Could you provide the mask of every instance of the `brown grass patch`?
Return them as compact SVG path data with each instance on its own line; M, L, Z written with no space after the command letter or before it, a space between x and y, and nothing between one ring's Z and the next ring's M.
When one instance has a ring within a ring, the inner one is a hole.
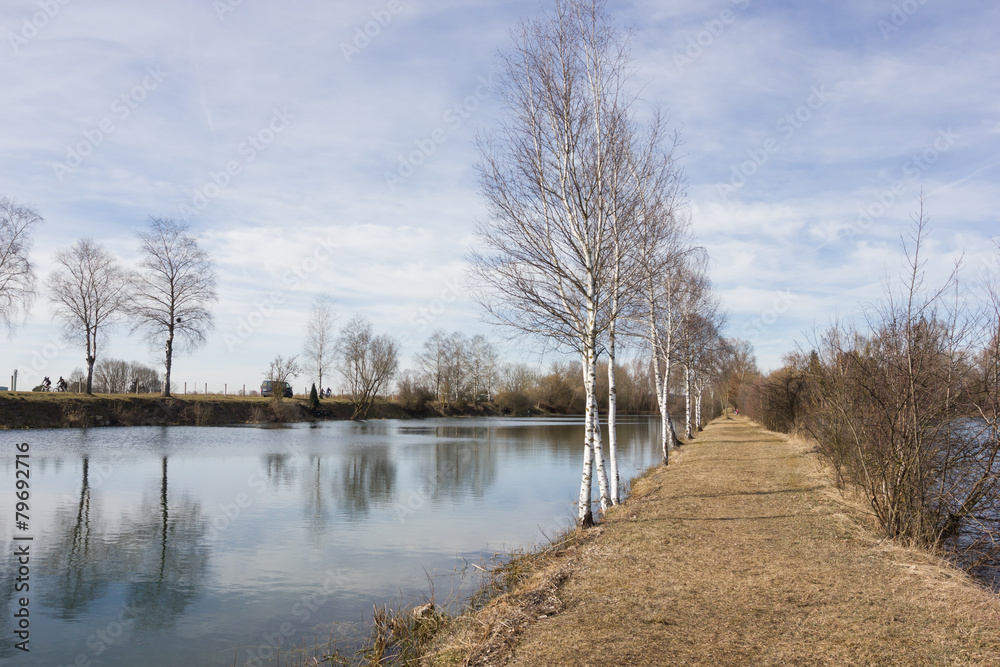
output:
M439 664L589 665L994 665L1000 652L1000 599L933 554L879 540L868 528L864 506L837 491L807 440L790 440L740 419L713 421L697 440L685 445L667 468L659 468L635 482L631 500L610 512L601 525L601 534L566 550L565 558L542 567L523 585L463 622L469 627L446 648L438 648ZM531 606L531 586L541 589L558 613L534 614Z

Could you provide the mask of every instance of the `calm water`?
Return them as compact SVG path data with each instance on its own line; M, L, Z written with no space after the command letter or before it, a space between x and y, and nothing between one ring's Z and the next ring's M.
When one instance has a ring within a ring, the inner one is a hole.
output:
M454 574L465 559L477 562L499 550L534 545L572 524L582 458L582 419L466 419L303 424L282 428L233 427L229 428L168 427L0 432L0 534L5 544L0 569L0 665L232 665L270 654L270 645L309 646L362 627L374 604L422 597L432 576L438 599L470 591L473 582ZM656 418L627 418L620 428L620 462L624 479L658 461ZM15 528L15 443L29 442L31 498L29 531ZM30 653L14 650L15 613L21 596L29 597ZM16 593L15 545L30 544L30 593ZM34 537L31 542L14 542L14 535Z

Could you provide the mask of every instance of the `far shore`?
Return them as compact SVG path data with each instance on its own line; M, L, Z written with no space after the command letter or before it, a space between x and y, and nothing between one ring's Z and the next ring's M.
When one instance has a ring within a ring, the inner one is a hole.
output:
M212 426L219 425L297 422L350 419L354 410L347 398L322 399L318 410L311 410L305 397L286 398L279 401L264 397L199 394L175 395L167 399L158 394L95 394L48 392L9 392L0 392L0 429L28 429L166 425ZM404 419L446 416L498 416L504 413L491 403L446 406L432 402L419 409L409 409L394 401L378 401L367 416L371 419L399 418Z
M277 400L256 396L228 396L212 394L176 394L169 398L156 394L94 394L51 392L16 392L0 391L0 430L129 426L215 426L245 424L285 423L350 419L354 411L346 397L321 398L319 409L311 410L307 398L299 396ZM541 416L566 414L536 409L524 414L514 414L491 402L447 404L432 402L416 407L408 407L394 400L379 400L371 409L367 419L414 419L440 417Z

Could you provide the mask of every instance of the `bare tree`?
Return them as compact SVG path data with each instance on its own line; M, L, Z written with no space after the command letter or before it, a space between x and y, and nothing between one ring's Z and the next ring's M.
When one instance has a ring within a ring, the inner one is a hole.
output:
M494 133L480 140L481 188L489 209L489 221L477 229L482 248L471 258L480 302L494 321L545 339L581 355L586 393L584 456L578 511L581 526L592 525L591 480L596 467L602 510L611 504L596 406L596 374L599 338L615 315L609 285L615 266L615 218L629 189L618 180L631 147L632 99L626 91L630 59L627 37L606 17L604 0L569 0L554 3L552 10L536 21L525 21L514 30L514 48L502 57L502 71L496 91L507 110Z
M69 375L67 381L67 391L74 393L84 393L86 389L86 376L82 369L76 367Z
M207 332L213 328L214 322L209 306L218 299L216 290L217 278L211 259L194 237L187 233L187 227L168 218L150 217L149 231L138 233L142 258L134 280L135 297L128 310L135 329L143 331L147 340L154 345L164 342L164 365L163 396L171 396L171 376L176 337L190 350L205 342Z
M483 395L491 401L498 379L499 371L499 357L495 347L484 335L477 335L470 340L469 345L470 378L473 401L478 403Z
M28 256L33 242L33 227L42 222L42 218L35 209L18 203L6 197L0 197L0 325L6 328L12 333L21 314L26 314L34 300L36 289L36 277Z
M60 249L54 257L59 268L49 276L48 285L55 314L63 323L63 333L68 341L83 345L86 351L87 372L86 393L91 395L93 387L93 372L99 349L108 333L122 316L131 297L129 276L120 266L115 258L99 244L90 239L81 239L68 248Z
M314 299L309 319L306 325L306 340L304 348L304 370L316 379L321 393L324 386L323 377L328 374L335 361L336 333L334 327L338 317L334 311L332 299L326 295L319 295Z
M157 371L153 368L137 362L131 362L130 367L129 392L138 393L157 393L162 391L163 383Z
M342 330L338 344L341 359L340 370L343 377L354 408L352 419L365 419L375 400L391 383L398 369L398 346L394 339L387 335L374 336L372 324L361 315L355 315Z
M297 356L293 356L286 359L282 355L278 355L270 363L268 369L263 373L265 380L271 382L272 392L272 400L280 402L283 397L283 389L286 384L290 385L290 380L300 374L302 370L297 361Z
M105 358L95 364L94 371L94 383L98 393L118 394L125 393L129 390L131 370L129 362L113 358Z
M616 376L619 334L643 337L645 313L643 294L647 282L648 256L651 251L662 254L678 246L676 238L683 232L683 226L676 224L676 212L684 203L684 178L674 156L680 139L676 132L669 136L664 133L664 120L658 110L645 128L629 127L624 133L623 153L611 170L617 196L612 199L611 221L613 257L610 275L610 296L606 345L608 360L608 426L612 503L620 503L619 476L617 461L617 414L618 404ZM669 251L661 259L669 259Z
M455 345L458 335L458 331L450 337L443 329L436 329L424 343L422 352L418 353L416 357L417 366L424 378L425 383L434 388L436 401L447 403L451 398L451 384L453 380L453 366L455 359Z

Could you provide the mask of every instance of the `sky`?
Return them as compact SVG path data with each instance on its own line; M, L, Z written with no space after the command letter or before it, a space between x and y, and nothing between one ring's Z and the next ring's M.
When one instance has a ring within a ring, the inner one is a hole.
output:
M536 0L288 0L192 0L150 4L114 0L5 0L0 6L0 194L34 206L43 217L31 254L43 287L27 318L12 335L0 334L0 386L18 369L20 389L84 366L84 352L60 339L44 287L56 250L86 236L97 240L128 264L138 262L137 234L153 215L185 221L216 262L220 282L214 327L205 346L174 358L174 387L255 388L272 357L300 353L310 303L319 294L331 295L343 323L357 312L402 341L403 368L435 328L485 334L497 340L505 357L542 365L559 358L486 323L465 288L466 258L486 209L477 187L475 137L495 125L500 111L490 87L499 52L510 45L509 30L547 5ZM728 316L726 335L752 341L761 369L771 369L833 321L877 300L902 263L900 243L923 191L932 231L925 248L930 281L942 278L960 256L970 277L990 260L991 238L1000 233L1000 4L983 0L850 0L802 2L747 0L608 1L609 12L631 33L639 107L663 108L680 134L693 232L711 256L710 274ZM162 354L122 327L111 336L102 354L159 366Z

